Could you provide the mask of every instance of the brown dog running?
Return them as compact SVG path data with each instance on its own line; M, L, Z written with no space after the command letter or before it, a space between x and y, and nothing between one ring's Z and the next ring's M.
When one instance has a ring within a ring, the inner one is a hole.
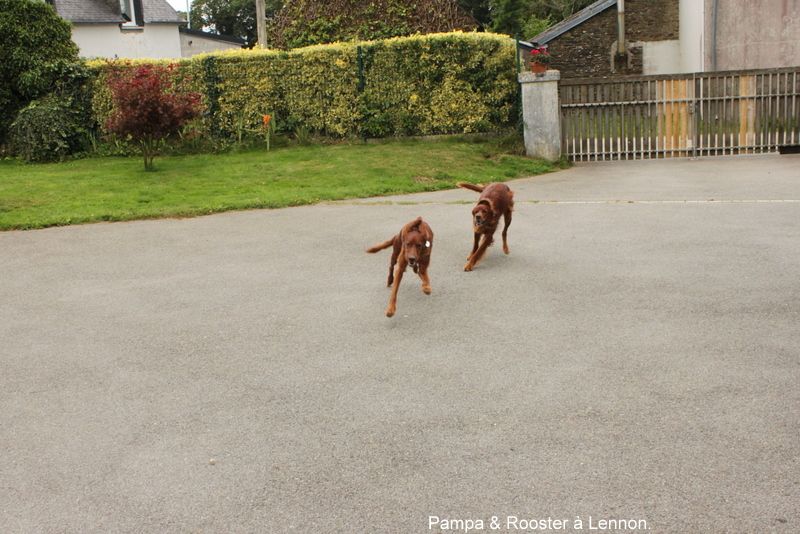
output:
M467 258L467 262L464 267L464 271L471 271L482 258L488 248L493 242L493 236L497 228L501 214L504 218L504 227L502 233L504 254L510 254L507 242L507 231L511 223L514 204L513 197L513 191L506 185L502 183L492 183L485 186L459 182L457 186L481 193L478 202L472 211L473 220L474 244L471 252ZM483 240L479 243L482 234Z
M409 264L422 281L422 291L429 295L431 291L430 280L427 273L432 249L433 233L429 225L423 221L421 217L417 217L416 219L406 224L397 235L386 241L367 249L367 253L375 253L393 245L393 250L390 263L387 286L392 288L390 299L385 313L387 317L392 317L396 311L397 292L404 273ZM397 268L395 272L395 264L397 264Z

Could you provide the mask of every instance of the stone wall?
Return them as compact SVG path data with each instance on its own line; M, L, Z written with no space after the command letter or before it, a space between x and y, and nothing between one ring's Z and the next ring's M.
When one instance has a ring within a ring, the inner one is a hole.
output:
M679 36L679 0L625 0L626 18L626 41L632 44L631 56L626 65L619 65L616 71L612 70L613 47L617 40L617 8L613 6L549 42L549 49L553 57L552 68L560 70L563 78L611 76L617 74L642 74L642 53L641 46L634 43L645 41L677 40Z

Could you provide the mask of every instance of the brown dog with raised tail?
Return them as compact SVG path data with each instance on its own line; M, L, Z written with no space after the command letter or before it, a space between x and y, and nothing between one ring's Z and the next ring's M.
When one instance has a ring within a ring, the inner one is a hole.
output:
M422 282L422 291L429 295L431 291L430 280L427 272L430 261L433 241L433 233L430 227L420 216L406 224L397 235L386 241L367 249L367 253L374 253L392 246L393 250L390 263L387 286L392 288L390 299L385 313L387 317L391 317L395 314L398 289L407 266L411 266L414 272L418 274Z
M481 193L478 202L472 210L473 222L474 242L472 250L467 258L467 262L464 267L464 271L471 271L483 257L487 249L493 242L493 236L498 226L501 215L504 219L504 227L502 233L504 254L510 254L507 242L507 232L511 223L514 204L513 198L514 193L508 186L502 183L492 183L485 186L467 183L459 182L457 186Z

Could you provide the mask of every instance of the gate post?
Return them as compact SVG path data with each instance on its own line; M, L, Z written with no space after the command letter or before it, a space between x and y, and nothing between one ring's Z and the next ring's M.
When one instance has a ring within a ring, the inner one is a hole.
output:
M527 156L553 161L558 160L561 156L561 124L558 85L561 73L557 70L548 70L543 73L524 72L519 74L518 79L521 86L523 123L524 127L524 142Z

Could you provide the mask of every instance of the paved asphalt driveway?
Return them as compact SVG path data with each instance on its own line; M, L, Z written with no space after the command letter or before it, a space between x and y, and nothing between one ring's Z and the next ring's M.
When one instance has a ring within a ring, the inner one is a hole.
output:
M429 516L458 520L444 526L456 528L497 516L504 533L508 514L524 519L564 519L568 532L579 515L586 531L602 519L643 520L651 532L799 532L800 516L800 156L768 156L687 161L599 163L513 183L517 200L508 258L495 246L474 273L461 271L470 243L469 205L477 195L461 190L394 198L395 203L345 202L312 207L230 213L200 218L92 225L0 234L0 532L428 532ZM391 236L404 221L423 214L435 230L431 296L422 295L416 278L406 276L394 319L384 317L388 252L368 256L362 249Z

